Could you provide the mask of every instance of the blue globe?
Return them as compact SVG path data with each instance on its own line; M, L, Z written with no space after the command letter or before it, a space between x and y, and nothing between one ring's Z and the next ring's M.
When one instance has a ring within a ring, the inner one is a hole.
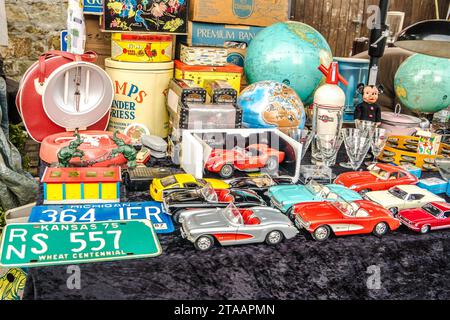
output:
M281 83L272 81L260 81L249 86L242 92L238 98L238 105L243 109L243 123L246 128L278 128L285 132L289 129L304 128L306 118L303 104L301 100L293 89Z
M260 81L269 80L280 82L288 85L293 88L305 104L309 104L312 102L314 93L324 78L318 67L323 63L327 68L333 59L331 50L326 40L317 30L306 24L298 22L290 21L289 22L277 23L270 26L260 31L250 43L247 52L245 62L245 72L250 84Z

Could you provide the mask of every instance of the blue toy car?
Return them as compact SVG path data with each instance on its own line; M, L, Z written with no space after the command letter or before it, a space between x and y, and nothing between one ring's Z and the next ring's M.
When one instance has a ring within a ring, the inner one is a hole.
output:
M334 201L340 197L349 202L357 200L362 200L362 197L356 192L345 187L345 186L333 184L324 185L320 184L313 180L306 185L281 185L270 187L268 193L272 205L280 210L284 213L288 213L292 206L298 203L304 202L325 201L323 200Z

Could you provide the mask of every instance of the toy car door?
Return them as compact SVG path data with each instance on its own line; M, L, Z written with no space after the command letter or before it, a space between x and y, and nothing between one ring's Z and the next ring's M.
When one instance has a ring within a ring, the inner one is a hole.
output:
M450 228L450 211L445 211L438 221L438 223L437 227L441 229L442 227L442 229L446 228Z

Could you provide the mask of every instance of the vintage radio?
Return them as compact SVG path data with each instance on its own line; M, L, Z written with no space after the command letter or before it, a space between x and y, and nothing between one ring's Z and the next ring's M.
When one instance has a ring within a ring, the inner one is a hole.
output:
M184 63L188 65L218 66L223 66L227 64L228 49L224 48L215 47L197 46L188 46L180 43L180 60Z
M177 112L178 106L179 104L194 103L205 103L207 99L207 94L206 90L200 87L192 80L172 79L169 85L169 89L167 97L167 105L170 113Z
M222 80L209 80L205 82L205 88L211 99L211 103L229 103L236 104L238 95L236 90L227 82Z

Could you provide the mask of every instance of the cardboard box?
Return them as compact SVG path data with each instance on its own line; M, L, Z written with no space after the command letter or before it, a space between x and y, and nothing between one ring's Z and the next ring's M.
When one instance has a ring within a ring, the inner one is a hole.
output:
M283 22L290 19L290 0L191 0L189 10L190 16L190 20L195 21L217 23L238 24L260 26L268 26L277 22Z
M92 15L85 15L86 33L86 38L85 51L94 51L98 54L98 58L96 64L104 69L105 66L105 59L111 57L111 33L105 33L100 31L100 17Z
M187 41L188 45L197 46L207 46L224 47L227 42L237 42L249 44L259 31L263 30L265 28L260 27L240 25L232 25L218 24L204 23L188 22L188 32Z
M300 174L300 163L302 151L302 145L297 141L291 138L277 129L211 129L207 130L184 130L182 134L182 155L180 160L181 166L186 172L191 174L200 179L204 177L205 169L205 163L209 158L212 150L216 148L229 150L237 146L242 148L246 148L250 145L259 143L266 144L271 148L285 152L285 158L278 168L278 176L287 176L292 178L293 184L298 181ZM217 173L214 177L218 177ZM212 176L213 174L207 173Z

